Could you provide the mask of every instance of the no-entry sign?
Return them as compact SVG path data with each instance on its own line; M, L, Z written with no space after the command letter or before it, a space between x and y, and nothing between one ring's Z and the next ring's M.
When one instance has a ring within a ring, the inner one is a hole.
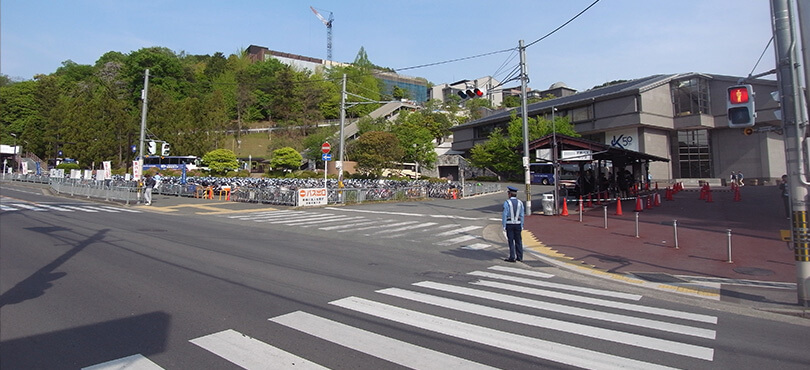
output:
M327 142L324 142L321 149L324 154L325 154L329 153L331 149L331 145Z

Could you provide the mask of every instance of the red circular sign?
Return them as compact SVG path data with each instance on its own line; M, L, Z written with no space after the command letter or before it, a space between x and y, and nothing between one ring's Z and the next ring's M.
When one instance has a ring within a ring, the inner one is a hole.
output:
M331 145L327 142L324 142L326 143L323 143L321 149L324 154L325 154L329 153L331 149Z

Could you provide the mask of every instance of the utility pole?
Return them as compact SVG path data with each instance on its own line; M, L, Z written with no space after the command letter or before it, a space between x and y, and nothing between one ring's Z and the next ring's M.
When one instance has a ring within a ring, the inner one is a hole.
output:
M144 76L144 88L142 91L142 113L140 131L139 153L139 157L141 161L143 161L144 155L144 143L145 139L146 119L147 115L148 95L149 69L146 69Z
M521 110L523 134L523 155L522 162L524 169L524 176L526 196L525 209L525 215L531 215L531 185L529 159L528 131L527 92L527 85L528 77L526 63L524 40L519 40L520 66L521 72L520 76L521 82Z
M345 103L346 105L346 75L344 72L342 80L341 100L340 113L340 134L339 147L339 158L338 165L335 166L338 171L338 186L342 188L343 173L345 140L344 135L345 118L346 110Z
M780 90L786 164L788 175L788 183L792 215L792 240L796 267L798 304L806 307L810 306L810 223L807 217L807 205L808 185L805 166L807 154L803 152L806 142L807 121L805 111L806 102L800 80L802 64L798 53L803 47L799 45L795 37L789 0L772 0L771 5L773 31L775 43L776 64L778 85Z

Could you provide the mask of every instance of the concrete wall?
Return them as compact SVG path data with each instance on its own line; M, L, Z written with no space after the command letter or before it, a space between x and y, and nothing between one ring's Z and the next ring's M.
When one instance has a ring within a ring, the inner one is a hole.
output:
M643 128L640 135L642 139L640 145L640 152L666 158L671 160L670 141L670 135L668 131L652 128ZM649 166L650 173L653 179L669 179L673 177L672 162L651 162Z

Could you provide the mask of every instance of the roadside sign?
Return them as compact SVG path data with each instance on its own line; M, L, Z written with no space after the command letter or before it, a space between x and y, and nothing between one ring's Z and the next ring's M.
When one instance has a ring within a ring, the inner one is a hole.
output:
M297 202L297 206L301 207L310 206L319 206L328 204L327 195L327 188L307 188L305 189L299 189L298 192Z
M324 154L325 154L329 153L331 149L331 145L327 142L324 142L322 145L321 149Z
M324 153L323 155L322 153L322 160L326 161L330 161L331 159L331 154Z

